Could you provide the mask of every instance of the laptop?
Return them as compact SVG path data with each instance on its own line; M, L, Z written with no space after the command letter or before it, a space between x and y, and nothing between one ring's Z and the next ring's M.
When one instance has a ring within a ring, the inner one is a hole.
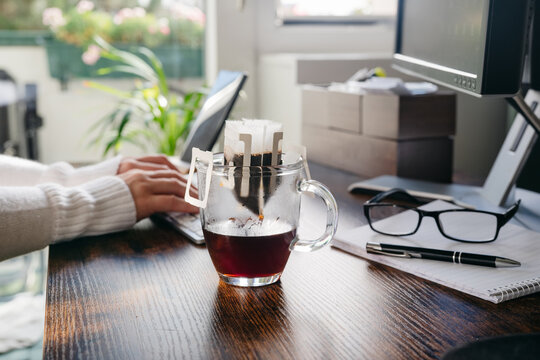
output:
M247 78L246 74L242 72L238 72L222 70L218 74L217 78L208 95L198 115L191 128L186 140L186 145L178 161L172 161L181 171L186 172L190 166L193 146L205 151L212 150L239 94ZM174 213L160 213L150 217L154 221L167 223L183 235L196 244L203 244L204 240L200 220L198 214Z

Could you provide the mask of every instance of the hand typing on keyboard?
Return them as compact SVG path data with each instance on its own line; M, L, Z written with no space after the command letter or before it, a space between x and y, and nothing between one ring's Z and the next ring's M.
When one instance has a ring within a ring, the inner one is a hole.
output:
M121 162L118 171L118 176L123 179L129 188L135 204L137 216L137 220L145 218L155 213L162 212L179 212L196 213L200 210L184 201L184 196L187 184L185 179L167 159L165 156L150 156L136 159L126 159ZM197 197L197 191L193 186L190 190L190 195Z

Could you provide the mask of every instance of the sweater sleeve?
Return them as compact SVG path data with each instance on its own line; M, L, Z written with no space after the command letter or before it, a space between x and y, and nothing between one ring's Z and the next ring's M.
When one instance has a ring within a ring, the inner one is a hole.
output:
M55 183L69 187L76 186L89 181L102 177L116 174L122 157L118 156L93 165L79 168L74 168L66 162L59 162L49 165L45 165L37 162L15 157L0 155L0 186L31 186L44 183Z
M80 186L69 188L49 183L31 187L0 187L0 255L0 260L19 255L42 248L50 244L71 239L80 236L95 235L123 230L132 226L136 221L136 214L135 205L128 187L123 180L115 176L107 176L89 182Z

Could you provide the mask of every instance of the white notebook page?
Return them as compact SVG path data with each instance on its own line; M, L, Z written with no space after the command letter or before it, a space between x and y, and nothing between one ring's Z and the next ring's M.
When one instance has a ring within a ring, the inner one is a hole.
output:
M494 242L482 244L471 244L458 242L445 238L439 231L433 218L424 218L418 232L406 237L400 237L388 236L376 233L367 225L337 234L333 241L333 246L370 260L381 263L489 301L497 303L540 291L540 234L513 224L507 224L501 228L498 238ZM383 243L457 251L505 257L521 262L521 267L505 268L494 268L421 259L398 258L384 255L368 254L365 249L367 242ZM443 201L437 200L421 207L426 210L443 210L457 207ZM402 221L399 214L383 221Z

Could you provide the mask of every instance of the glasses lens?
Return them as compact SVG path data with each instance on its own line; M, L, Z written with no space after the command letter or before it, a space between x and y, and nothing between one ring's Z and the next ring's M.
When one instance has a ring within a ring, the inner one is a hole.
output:
M493 215L479 212L465 211L456 211L454 212L449 212L441 213L439 217L440 224L443 232L446 235L456 239L479 242L493 240L497 230L497 217Z
M395 235L405 235L413 233L417 228L419 221L419 215L416 211L410 210L410 208L389 204L380 204L369 208L369 215L373 229L384 234Z

